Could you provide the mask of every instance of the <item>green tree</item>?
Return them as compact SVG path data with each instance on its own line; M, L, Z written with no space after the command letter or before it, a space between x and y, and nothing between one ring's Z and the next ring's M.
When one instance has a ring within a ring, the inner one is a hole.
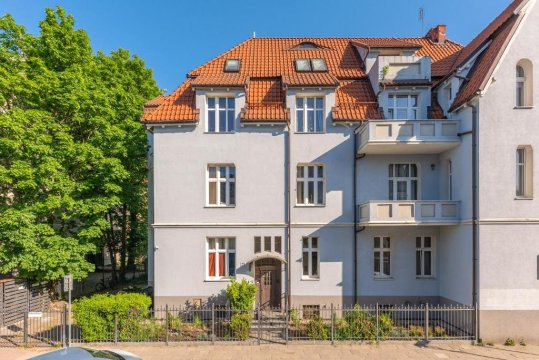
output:
M139 123L143 103L160 93L150 71L141 59L122 49L108 54L93 52L87 34L74 26L74 19L59 7L55 10L47 9L38 36L30 35L8 15L0 17L0 273L17 269L21 278L36 280L55 280L68 273L82 279L94 266L86 261L86 256L108 244L113 256L120 252L121 277L139 254L145 240L146 196L146 133Z

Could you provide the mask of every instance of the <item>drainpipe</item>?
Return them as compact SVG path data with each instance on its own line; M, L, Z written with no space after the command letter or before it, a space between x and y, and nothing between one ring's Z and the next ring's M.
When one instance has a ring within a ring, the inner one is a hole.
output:
M290 121L287 124L287 133L286 142L287 158L286 171L288 172L287 181L287 220L286 218L287 228L287 300L286 309L290 308L291 304L291 132Z
M357 234L365 229L365 227L358 229L359 222L358 224L357 197L357 161L365 157L365 154L357 155L357 132L363 124L360 124L354 128L353 132L354 142L353 157L354 161L353 166L353 196L354 218L354 237L353 241L354 245L353 247L354 255L354 298L354 305L358 304L359 296L358 291L359 287L358 266L358 245Z
M478 232L478 181L477 177L478 155L477 143L478 111L477 106L470 103L468 103L472 110L472 240L473 244L472 253L473 260L472 275L472 301L474 306L477 306L476 310L478 313L478 239L479 241ZM475 317L477 322L476 327L477 331L476 336L476 341L480 340L479 331L479 314Z

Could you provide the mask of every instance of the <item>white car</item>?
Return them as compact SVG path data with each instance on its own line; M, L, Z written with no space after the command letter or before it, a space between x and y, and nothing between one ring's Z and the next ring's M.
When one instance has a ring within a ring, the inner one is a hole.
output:
M43 360L54 360L58 359L63 360L97 360L101 359L108 360L141 360L141 358L131 353L121 350L100 350L78 347L71 347L58 350L30 358L30 359Z

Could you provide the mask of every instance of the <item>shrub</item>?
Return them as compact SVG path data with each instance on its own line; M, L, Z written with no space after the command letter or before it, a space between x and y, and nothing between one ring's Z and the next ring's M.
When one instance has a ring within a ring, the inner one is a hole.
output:
M376 340L376 317L364 311L357 304L352 310L344 313L343 319L337 320L336 333L337 338L345 340L348 339L357 339ZM384 327L389 326L388 334L390 332L392 327L391 320L388 316L381 315L379 325L380 332L382 332L382 326Z
M382 339L389 336L391 334L394 327L390 314L386 313L379 315L379 337Z
M507 338L504 344L506 346L515 346L515 341L511 338Z
M257 290L257 285L244 279L243 278L241 282L233 281L227 286L226 292L226 296L229 302L232 309L242 311L251 311L256 298Z
M180 315L175 316L169 312L168 315L168 323L167 325L170 330L177 332L181 332L182 323L182 319Z
M322 319L318 316L308 321L306 329L307 335L310 339L315 340L326 340L328 337L328 330Z
M151 300L149 296L137 293L123 293L114 295L108 294L98 294L91 297L82 298L74 302L73 307L73 312L76 324L81 330L82 337L86 341L109 340L113 338L114 334L114 318L116 317L118 324L118 337L121 339L127 339L141 332L142 321L148 317Z
M251 324L251 313L237 313L232 316L230 323L230 327L235 338L242 340L247 340L249 336L249 332Z
M419 338L423 338L425 334L423 326L411 325L410 325L408 329L410 337Z
M447 335L446 332L445 328L444 328L440 326L435 326L431 328L430 333L431 331L432 336L437 337L444 337Z
M523 346L526 346L526 343L524 339L520 339L519 344L519 345Z
M291 321L293 326L295 327L299 327L301 323L301 320L298 312L296 309L292 309L290 312L290 321Z

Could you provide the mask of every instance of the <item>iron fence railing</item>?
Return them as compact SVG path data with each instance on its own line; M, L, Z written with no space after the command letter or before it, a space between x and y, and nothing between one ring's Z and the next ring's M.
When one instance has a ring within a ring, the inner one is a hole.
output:
M18 321L0 327L0 347L13 346L55 346L79 343L160 342L165 344L174 343L205 342L209 343L232 342L260 344L260 343L319 342L324 343L395 340L475 340L476 328L476 307L460 305L447 306L426 304L421 306L378 305L346 307L300 307L288 309L255 309L248 311L240 311L214 305L200 308L168 307L150 310L142 314L129 312L113 314L108 317L97 317L93 314L73 314L70 322L67 309L42 312L21 312ZM92 321L77 324L77 319L83 319L84 315L93 316ZM71 333L67 329L71 323Z

